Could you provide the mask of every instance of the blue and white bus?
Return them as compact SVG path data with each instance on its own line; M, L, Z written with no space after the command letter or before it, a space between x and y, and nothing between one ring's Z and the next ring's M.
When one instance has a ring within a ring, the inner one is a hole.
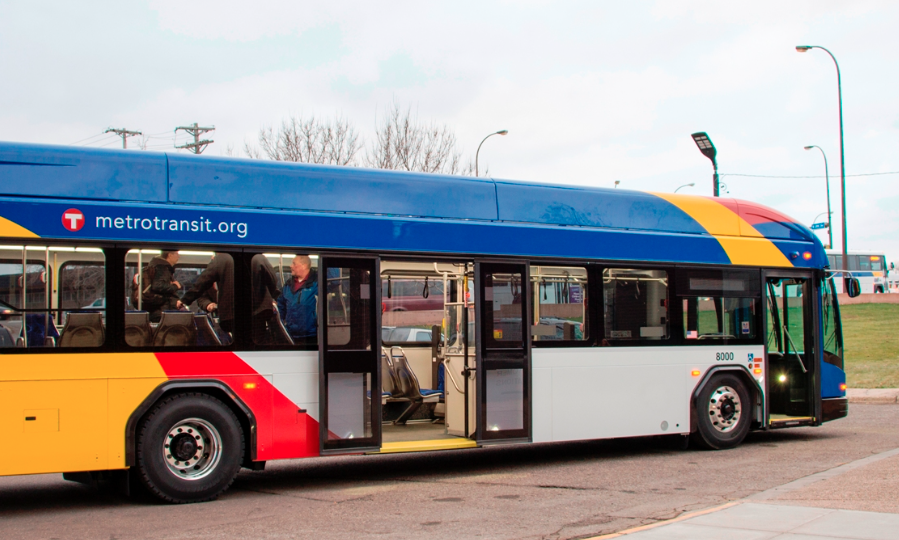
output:
M890 292L887 262L883 253L873 252L847 252L848 267L844 269L842 251L826 250L830 268L834 272L847 270L852 277L858 280L862 294L878 294ZM838 294L843 292L842 280L837 279L836 284Z
M140 484L168 502L196 502L216 497L230 485L242 467L259 470L270 460L329 455L467 449L490 445L669 435L687 437L704 448L723 449L739 445L749 431L821 424L847 415L840 316L824 248L813 232L770 208L739 200L188 155L0 143L0 430L10 438L0 448L0 475L56 473L80 482L109 477L124 485Z

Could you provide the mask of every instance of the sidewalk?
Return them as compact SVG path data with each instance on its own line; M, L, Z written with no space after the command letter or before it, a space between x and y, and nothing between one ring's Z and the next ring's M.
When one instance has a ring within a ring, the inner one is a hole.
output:
M899 403L899 389L894 388L892 389L847 389L847 396L850 403L881 404L895 404Z
M894 540L899 538L899 472L899 447L820 472L725 505L684 515L672 520L598 537L592 540L619 538L623 540L719 540L723 539L756 540Z

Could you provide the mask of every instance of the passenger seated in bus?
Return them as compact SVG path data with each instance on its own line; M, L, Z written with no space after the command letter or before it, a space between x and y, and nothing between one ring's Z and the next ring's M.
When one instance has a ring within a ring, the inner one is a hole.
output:
M274 313L275 300L280 297L281 291L277 286L275 270L265 256L261 254L255 254L251 261L251 275L253 308L252 321L253 341L257 344L267 344L273 341L270 330L269 325Z
M180 300L186 307L199 300L204 294L217 285L217 300L214 304L219 316L219 323L222 329L227 332L233 332L234 311L233 304L234 261L230 254L224 253L217 253L210 263L197 279L192 287Z
M178 261L180 257L177 251L163 251L160 256L153 257L142 273L141 309L150 313L150 322L159 322L162 311L179 309L183 306L176 292L182 288L180 283L174 279L174 266Z
M316 311L318 296L318 287L317 272L311 268L311 259L306 255L296 255L290 265L292 278L285 285L280 296L277 300L277 304L281 318L289 334L295 343L302 343L313 344L317 343L317 326Z

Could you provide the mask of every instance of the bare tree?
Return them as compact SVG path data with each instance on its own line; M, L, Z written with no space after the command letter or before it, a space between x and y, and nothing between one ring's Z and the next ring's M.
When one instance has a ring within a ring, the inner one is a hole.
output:
M369 149L365 160L367 165L376 168L448 174L473 174L472 164L463 164L461 154L456 148L456 137L448 126L421 122L411 112L410 107L404 110L395 102L386 109L386 117L376 128L376 141Z
M266 157L271 160L340 165L356 165L356 155L360 149L361 145L354 128L348 120L338 117L331 121L320 120L313 117L305 119L292 116L285 120L277 131L270 127L260 129L258 137L259 148L246 144L244 150L249 157L259 159Z

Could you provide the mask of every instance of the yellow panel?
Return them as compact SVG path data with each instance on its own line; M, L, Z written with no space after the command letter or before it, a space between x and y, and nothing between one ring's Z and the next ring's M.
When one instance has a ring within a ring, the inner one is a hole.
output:
M107 468L107 380L0 382L0 432L9 435L16 434L13 439L7 439L4 444L0 444L0 475L101 470ZM46 410L58 409L58 431L23 432L24 410ZM26 359L20 356L15 359Z
M87 379L99 379L152 378L165 377L165 373L153 353L111 353L107 354L89 353L87 354L55 354L8 357L0 374L0 381L72 380Z
M792 267L793 265L779 249L740 216L727 207L710 198L662 193L653 193L684 211L718 240L730 260L731 264L759 266Z
M85 471L125 467L125 426L132 412L155 388L168 379L153 353L94 354L54 354L5 357L4 368L0 374L0 433L26 433L13 445L0 445L0 475ZM45 422L47 410L58 410L58 431L49 431ZM25 421L26 413L37 418L32 421Z
M0 217L0 237L36 238L40 238L38 235L5 218Z
M791 267L793 266L783 253L770 241L766 239L721 237L716 237L727 254L732 264L758 266Z
M23 420L23 433L59 432L59 409L27 409L22 412Z
M383 443L380 452L371 452L374 453L389 453L416 452L472 448L478 447L476 441L460 438L458 439L447 439L416 441L399 442Z
M147 378L145 379L115 379L109 380L109 401L108 422L109 428L108 445L108 468L113 469L126 467L125 456L125 431L128 420L132 413L152 391L167 380L166 378Z

